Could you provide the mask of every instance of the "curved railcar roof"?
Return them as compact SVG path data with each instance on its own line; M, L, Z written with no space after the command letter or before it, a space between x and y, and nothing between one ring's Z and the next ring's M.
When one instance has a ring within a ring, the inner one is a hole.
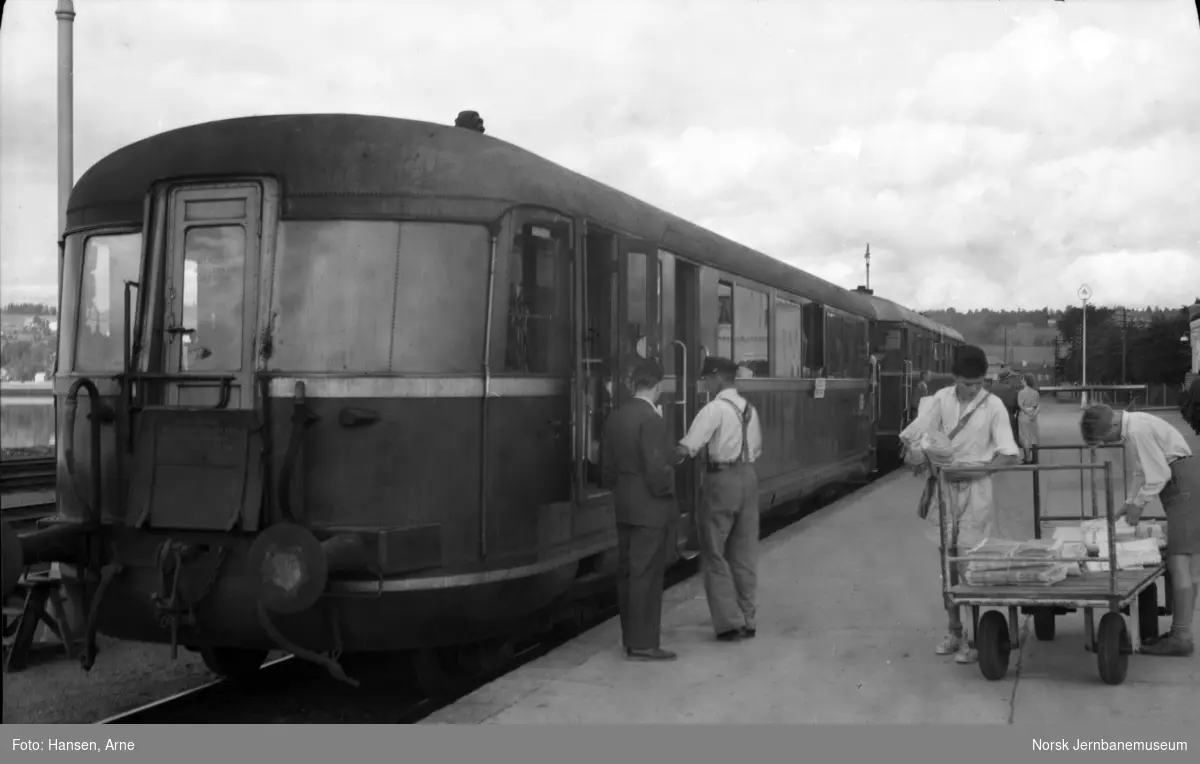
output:
M906 307L885 298L872 295L870 298L875 309L876 319L880 321L903 322L918 326L961 342L965 342L964 337L954 329L934 321Z
M856 294L723 237L504 141L466 129L405 119L347 114L305 114L237 118L199 124L155 135L117 150L89 169L74 188L68 207L69 229L101 224L138 223L143 219L143 198L153 183L163 179L237 174L275 176L283 186L285 217L316 217L311 203L302 214L288 207L294 200L338 200L338 209L379 217L415 209L429 209L430 200L452 200L481 217L494 217L512 203L530 203L581 215L624 234L661 243L663 247L726 271L811 297L827 305L867 317L874 316L870 304Z

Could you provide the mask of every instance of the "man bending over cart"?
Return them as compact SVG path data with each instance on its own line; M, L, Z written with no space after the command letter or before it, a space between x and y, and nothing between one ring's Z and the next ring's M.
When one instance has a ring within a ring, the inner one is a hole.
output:
M953 466L1001 466L1018 461L1019 449L1014 438L1008 411L1003 402L983 387L988 367L986 352L976 346L963 346L957 351L952 368L956 384L941 389L926 399L917 417L901 434L901 439L911 446L925 433L940 432L947 436L953 453ZM991 476L985 474L947 482L949 527L942 530L941 541L951 556L957 556L959 548L969 548L989 537L998 535ZM963 627L958 606L946 601L950 633L935 648L938 655L955 655L956 662L966 664L977 662L978 655ZM951 565L951 586L957 583L959 565Z
M1102 403L1086 409L1081 418L1081 435L1089 445L1123 440L1133 453L1135 462L1134 478L1125 505L1117 512L1131 525L1137 524L1147 503L1156 496L1160 497L1167 519L1167 566L1171 577L1173 601L1173 623L1169 633L1160 639L1147 639L1143 644L1143 654L1188 657L1195 652L1191 626L1200 578L1200 462L1195 458L1181 433L1173 425L1151 414L1115 411Z

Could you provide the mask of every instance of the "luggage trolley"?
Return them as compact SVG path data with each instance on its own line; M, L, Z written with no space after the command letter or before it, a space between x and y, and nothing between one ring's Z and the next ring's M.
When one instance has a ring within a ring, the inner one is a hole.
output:
M1141 651L1141 627L1153 608L1153 628L1156 632L1158 610L1156 581L1167 571L1165 561L1149 569L1117 570L1112 462L1095 463L1094 455L1091 463L1043 465L1038 463L995 467L936 467L939 523L944 539L947 516L945 481L992 472L1031 472L1036 488L1040 472L1077 470L1091 475L1102 472L1108 536L1107 556L1056 558L1053 562L1108 562L1109 571L1089 572L1049 585L1036 583L974 586L963 583L951 585L951 564L998 561L980 556L951 556L946 544L941 545L943 593L949 605L970 606L980 669L984 677L995 682L1006 676L1012 647L1020 645L1018 609L1031 610L1043 623L1041 638L1054 636L1045 632L1045 620L1060 612L1083 609L1087 649L1096 654L1100 678L1109 685L1120 685L1126 678L1129 655ZM1040 506L1035 514L1036 536L1041 536L1041 521L1072 521L1077 517L1040 515ZM1139 616L1131 619L1132 630L1127 627L1122 613L1137 599ZM1005 560L1016 562L1047 562L1046 558L1014 556ZM1093 612L1099 608L1107 609L1096 628ZM981 608L1007 608L1008 618L999 610L991 609L981 615Z

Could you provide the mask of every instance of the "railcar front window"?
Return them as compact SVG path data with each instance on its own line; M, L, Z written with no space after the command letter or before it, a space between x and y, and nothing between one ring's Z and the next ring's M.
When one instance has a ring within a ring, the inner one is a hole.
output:
M74 369L81 372L97 372L120 373L123 362L123 334L126 330L124 318L124 281L137 281L139 272L142 236L136 233L128 234L91 236L87 239L83 256Z
M183 344L179 371L238 371L242 369L244 276L245 268L245 231L241 225L197 227L189 228L184 237L182 327L193 331L182 335Z

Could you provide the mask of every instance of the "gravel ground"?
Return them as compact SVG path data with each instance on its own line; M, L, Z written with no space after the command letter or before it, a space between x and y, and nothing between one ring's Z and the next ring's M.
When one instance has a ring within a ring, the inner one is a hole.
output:
M87 674L58 647L32 652L30 664L22 671L3 675L3 723L92 723L167 696L211 681L216 678L204 665L199 655L180 648L177 660L171 661L169 646L115 641L99 635L98 640L99 653L92 671Z

